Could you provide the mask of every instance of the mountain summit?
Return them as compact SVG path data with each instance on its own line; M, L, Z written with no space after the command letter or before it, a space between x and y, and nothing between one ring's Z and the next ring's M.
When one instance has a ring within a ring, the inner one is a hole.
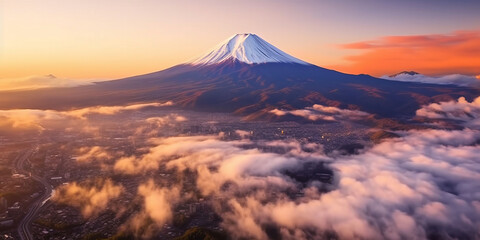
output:
M175 106L198 111L219 112L229 112L246 116L250 119L269 119L276 120L276 116L269 112L273 109L303 109L318 104L340 108L359 110L385 117L393 117L410 118L423 105L440 100L452 100L464 96L469 100L479 95L480 90L468 87L385 80L366 75L351 75L309 64L285 53L254 34L238 34L223 42L205 55L193 61L177 65L164 70L136 76L58 90L54 88L27 91L1 92L0 109L29 108L68 109L101 105L122 105L130 103L161 101L173 101ZM407 72L408 76L417 73Z
M247 34L237 34L224 41L215 47L215 48L204 55L188 63L195 65L209 65L227 62L228 61L237 61L248 64L273 63L293 63L309 65L309 64L290 55L282 51L264 40L255 34L245 33Z
M417 72L413 71L404 71L388 76L392 78L403 75L410 76L421 75Z

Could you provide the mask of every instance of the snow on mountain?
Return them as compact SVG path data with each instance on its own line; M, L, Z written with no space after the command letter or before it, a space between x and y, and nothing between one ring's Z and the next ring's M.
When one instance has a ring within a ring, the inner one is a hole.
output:
M432 76L428 76L411 71L404 71L402 72L388 76L382 76L381 78L388 80L408 82L426 83L435 84L452 84L460 86L473 87L480 87L480 79L475 76L470 76L459 74L452 74L434 77Z
M298 59L282 51L264 40L255 34L237 34L216 46L213 50L202 56L187 63L194 65L208 65L220 63L230 60L234 60L249 64L267 63L271 62L286 63L295 63L309 65L308 63Z

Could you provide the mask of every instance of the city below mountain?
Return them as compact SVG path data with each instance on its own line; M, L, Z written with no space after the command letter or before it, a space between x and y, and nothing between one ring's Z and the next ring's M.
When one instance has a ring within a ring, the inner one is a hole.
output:
M121 240L313 240L318 239L355 240L480 240L480 29L470 29L480 22L480 1L242 1L107 1L6 1L2 18L0 84L0 239L39 240L87 239Z

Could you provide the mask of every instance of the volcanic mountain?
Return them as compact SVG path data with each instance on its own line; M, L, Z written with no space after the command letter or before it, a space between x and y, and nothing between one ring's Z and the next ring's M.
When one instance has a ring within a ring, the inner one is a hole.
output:
M414 71L404 71L388 76L391 77L392 77L392 78L404 75L411 76L419 75L419 73Z
M91 85L66 88L43 89L27 91L5 92L1 93L0 108L4 109L19 108L65 109L97 105L116 105L136 102L157 101L173 101L176 106L199 111L232 112L243 115L260 116L273 108L298 109L319 104L351 109L357 109L385 117L412 116L421 105L436 101L448 100L464 96L470 100L480 93L479 89L449 85L441 85L383 80L367 75L351 75L313 65L293 57L270 44L255 34L237 34L223 42L204 55L191 61L157 72L122 79L96 83Z

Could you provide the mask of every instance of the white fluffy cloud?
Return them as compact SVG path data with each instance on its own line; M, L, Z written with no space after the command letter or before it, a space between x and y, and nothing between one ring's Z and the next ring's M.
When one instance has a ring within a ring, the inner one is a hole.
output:
M90 107L72 110L71 111L61 112L66 115L81 118L85 118L86 115L93 114L112 115L118 113L122 111L128 111L137 110L148 107L156 107L169 106L173 105L173 102L170 101L162 103L157 102L149 103L144 103L136 104L121 106L100 106Z
M280 234L286 239L309 239L313 236L320 238L329 232L333 232L342 239L425 239L434 232L443 238L479 237L480 215L480 162L477 156L480 151L480 147L473 144L480 139L480 132L476 130L452 131L430 130L422 132L410 132L400 139L386 141L359 155L331 159L331 167L335 170L336 184L330 192L320 193L313 187L303 189L305 196L295 200L280 198L266 200L258 197L253 189L251 194L243 198L234 198L229 201L230 208L220 210L226 220L224 227L234 233L240 233L237 237L268 239L265 226L276 226ZM271 191L268 187L260 190L257 185L256 191Z
M176 114L171 114L161 117L151 117L146 119L146 122L150 124L152 124L158 127L160 127L171 124L173 122L182 122L187 121L187 118L183 116Z
M289 114L302 117L312 121L317 121L322 120L326 121L349 120L360 120L371 115L368 113L357 110L342 109L334 107L321 105L320 104L316 104L311 107L308 107L304 109L290 110L286 110L274 109L269 112L273 114L279 116L284 116Z
M287 166L293 166L299 161L288 155L282 155L262 152L257 149L245 149L241 147L253 143L247 140L233 141L226 141L222 140L221 136L192 136L190 137L173 137L156 139L152 140L153 147L146 154L139 156L129 156L119 159L116 163L114 169L118 172L129 174L135 174L158 169L161 164L165 164L168 168L175 168L181 171L187 168L195 170L200 174L199 178L206 179L214 179L217 181L198 181L200 190L206 193L214 192L218 191L220 184L230 180L242 185L248 186L263 182L257 180L269 174L273 171L277 171ZM267 179L280 184L287 184L282 179L272 176ZM245 173L249 173L256 176L244 181L240 181ZM215 167L219 170L213 173L208 167Z
M480 148L476 143L480 138L480 130L466 129L457 131L435 130L405 132L403 137L385 141L359 155L335 157L324 156L321 147L295 141L253 142L249 140L227 141L218 136L173 137L152 140L153 146L147 154L136 157L132 156L117 162L116 171L133 174L158 169L161 164L182 171L187 168L197 173L196 186L204 194L231 200L224 204L217 204L215 211L224 218L223 227L238 238L268 239L272 233L265 230L272 227L285 239L304 239L327 237L333 233L341 239L424 239L433 234L446 238L479 237L480 217L480 162L478 155ZM301 184L285 172L292 171L306 164L325 162L334 170L334 180L327 193L318 190L322 183L311 180L306 184ZM268 146L285 149L282 154L260 150ZM301 196L294 198L287 196L287 192L302 192Z
M124 111L130 111L137 110L149 107L155 107L170 106L174 104L170 101L162 103L157 102L136 104L121 106L99 106L76 109L68 111L45 110L35 109L22 109L0 110L0 128L24 129L44 130L42 123L53 120L72 119L86 119L88 115L94 114L111 115ZM175 120L182 120L180 116L176 116Z
M37 130L42 130L44 129L41 124L44 121L55 120L59 120L65 117L62 113L56 111L48 110L24 109L15 109L13 110L0 110L0 127L5 128L17 129L28 130L32 129Z
M133 137L133 138L138 136L141 137L154 137L166 132L167 128L173 129L177 124L185 122L189 119L181 115L175 113L171 113L163 116L150 117L144 120L146 124L143 125L137 128Z
M426 105L416 115L432 118L451 118L464 121L466 128L462 130L416 130L398 133L401 137L386 140L356 155L341 156L325 155L321 145L294 140L284 141L258 141L245 138L249 132L237 131L241 140L226 140L223 135L163 137L150 139L148 147L133 155L122 157L116 160L113 168L116 173L146 175L163 167L177 170L180 178L186 169L194 172L196 188L213 203L214 211L222 217L222 226L233 238L260 239L278 238L287 239L316 239L321 238L358 239L476 239L480 237L480 160L477 156L480 152L480 125L471 124L480 117L479 111L480 97L471 102L461 98L457 101ZM139 186L138 193L142 200L142 209L129 222L134 229L139 229L146 218L152 219L158 228L172 219L172 209L186 198L180 185L168 186L149 181ZM369 116L362 112L314 105L310 110L318 115L332 116L336 119ZM163 118L153 118L145 123L162 126L185 119L170 115ZM322 181L312 176L326 174L324 166L334 173L331 181ZM87 156L109 156L103 149L84 150ZM309 174L307 180L301 179Z
M464 97L460 97L457 101L450 101L446 102L434 103L424 106L420 109L416 111L416 116L432 119L449 119L463 121L466 126L480 126L480 97L478 97L471 102L468 102Z
M179 189L177 187L169 188L163 188L156 186L152 180L151 180L146 183L139 186L138 191L139 195L143 196L144 202L144 210L147 215L159 226L163 226L164 223L172 219L173 215L172 206L178 201L180 193Z
M125 189L120 185L114 184L111 180L107 179L108 180L102 180L92 181L80 184L75 182L57 188L53 197L53 200L57 202L71 205L80 208L83 215L87 217L98 214L106 209L112 199L118 198Z
M81 147L83 148L79 149L80 155L76 157L76 160L79 162L90 162L92 158L102 158L100 159L106 158L106 159L110 158L110 155L106 152L104 148L99 146L95 146L90 148L86 147Z
M188 199L188 197L183 195L181 197L181 189L177 186L173 186L163 187L158 185L151 179L138 186L137 194L141 200L141 209L130 217L125 224L120 227L120 231L132 231L137 238L148 239L152 238L152 234L158 229L162 228L164 224L172 221L174 214L174 208L178 202Z

